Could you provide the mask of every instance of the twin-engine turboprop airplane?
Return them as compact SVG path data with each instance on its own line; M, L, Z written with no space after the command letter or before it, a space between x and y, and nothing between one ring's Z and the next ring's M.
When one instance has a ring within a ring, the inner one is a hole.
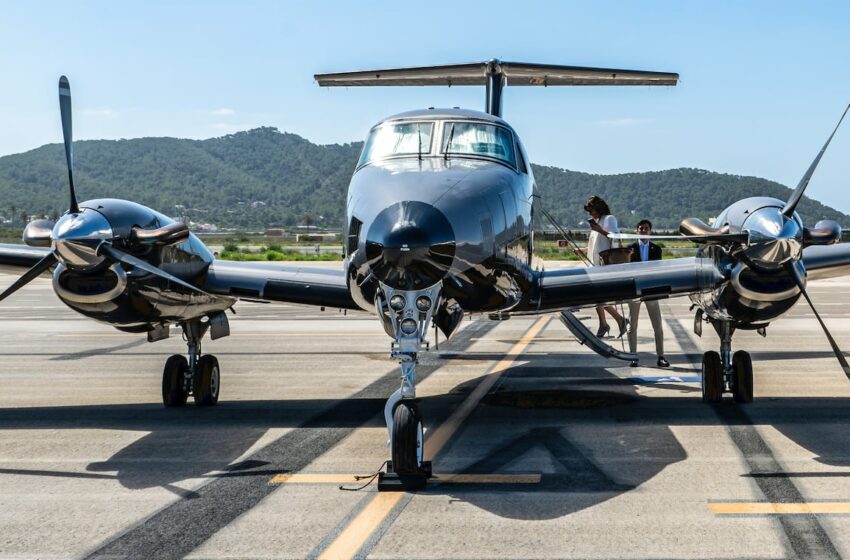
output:
M60 105L70 185L70 210L55 223L37 219L25 228L25 246L0 245L0 264L31 268L0 296L0 301L51 267L55 294L73 310L126 331L146 333L150 342L168 337L170 324L182 327L189 354L169 357L163 372L162 396L165 406L181 406L191 394L199 406L216 404L219 394L219 366L214 356L201 354L201 340L208 331L212 340L230 334L225 312L240 298L372 310L391 339L391 355L401 363L401 384L385 406L393 470L404 478L420 479L424 474L422 417L414 400L416 361L432 321L448 338L456 331L465 312L485 312L491 315L536 314L601 303L689 295L722 336L722 354L707 352L703 363L703 399L714 402L727 390L743 403L752 399L752 367L747 353L730 354L731 333L738 328L761 328L788 310L805 291L806 274L833 275L850 271L850 245L836 245L841 229L833 222L821 222L807 229L794 211L819 160L820 153L789 200L746 199L723 211L712 228L696 220L683 221L682 232L704 245L697 257L583 269L546 271L533 254L534 179L527 154L514 129L501 118L501 95L505 85L676 85L678 74L502 62L494 60L485 63L316 75L322 86L429 85L486 85L486 112L454 109L421 109L387 118L372 129L351 180L346 208L344 269L338 272L278 264L218 261L185 226L143 206L123 200L103 199L77 203L74 183L69 84L60 78ZM850 369L829 337L849 377Z

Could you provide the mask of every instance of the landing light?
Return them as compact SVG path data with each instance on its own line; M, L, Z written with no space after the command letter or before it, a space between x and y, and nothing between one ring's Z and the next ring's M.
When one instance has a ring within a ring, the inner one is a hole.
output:
M406 305L406 300L402 295L393 295L390 299L390 307L395 310L399 311L403 310Z
M427 312L431 308L432 302L430 298L426 296L419 296L416 300L416 306L419 311L423 312Z
M405 335L411 335L415 333L418 327L417 323L414 319L408 318L401 321L400 328Z

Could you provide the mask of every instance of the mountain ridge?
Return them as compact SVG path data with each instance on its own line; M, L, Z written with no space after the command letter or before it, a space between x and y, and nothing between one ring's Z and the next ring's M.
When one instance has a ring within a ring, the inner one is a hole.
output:
M316 223L335 229L343 226L346 189L362 147L362 142L319 145L292 133L282 132L272 127L264 127L204 140L152 137L116 140L88 140L75 142L75 182L80 200L105 197L132 199L167 214L226 227L254 228L294 225L309 215ZM633 227L637 219L648 218L659 228L676 228L681 219L692 216L708 220L733 201L750 196L771 196L785 200L791 192L789 188L766 179L688 168L600 175L532 163L543 205L566 227L579 227L587 215L580 209L587 197L595 193L606 199L623 227ZM67 175L62 144L48 144L27 152L0 157L0 214L54 215L63 211L67 202ZM850 216L806 197L798 208L807 225L828 217L850 227Z

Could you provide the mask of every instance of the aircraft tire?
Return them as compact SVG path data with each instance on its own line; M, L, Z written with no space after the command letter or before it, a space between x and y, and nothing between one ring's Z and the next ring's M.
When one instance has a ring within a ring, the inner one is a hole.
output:
M197 362L196 370L193 380L193 393L196 406L212 406L217 404L220 390L220 370L218 361L216 357L212 355L203 355Z
M188 394L183 388L183 379L184 373L188 367L188 363L185 357L181 355L176 354L169 357L166 362L164 367L162 381L162 398L164 407L177 407L185 405L187 400Z
M733 386L733 393L735 402L744 404L752 402L754 394L753 387L753 370L751 357L748 352L740 350L735 352L732 359L732 363L735 374Z
M719 353L715 351L704 352L702 364L702 378L701 382L702 388L702 401L706 403L717 403L722 400L723 390L723 373L721 359Z
M415 403L402 401L395 407L393 415L392 451L391 455L393 471L400 475L416 475L421 474L422 458L424 440L422 418Z

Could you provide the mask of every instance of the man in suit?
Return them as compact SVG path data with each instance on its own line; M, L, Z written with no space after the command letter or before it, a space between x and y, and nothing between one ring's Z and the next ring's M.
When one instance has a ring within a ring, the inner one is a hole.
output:
M654 330L657 358L657 366L662 367L668 367L669 363L664 357L664 337L660 309L658 301L645 301L645 306ZM641 239L629 246L630 251L630 262L640 262L662 260L662 249L648 239ZM637 344L637 331L641 300L629 302L630 317L629 346L632 353L636 352ZM652 225L649 220L643 219L637 225L637 234L642 235L652 235ZM637 367L638 363L636 359L629 364L633 367Z

